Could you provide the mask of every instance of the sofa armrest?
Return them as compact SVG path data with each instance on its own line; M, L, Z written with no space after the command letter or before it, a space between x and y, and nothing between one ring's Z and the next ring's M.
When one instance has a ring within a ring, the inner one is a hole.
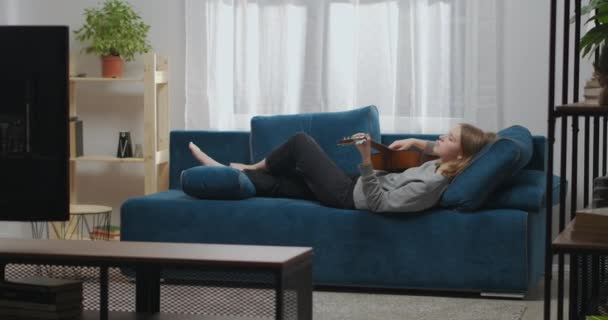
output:
M199 165L198 161L193 158L188 147L189 142L191 141L198 145L201 149L220 163L228 164L231 162L250 163L250 151L249 132L239 131L205 131L183 130L178 130L170 132L170 181L169 185L170 189L180 189L180 175L183 170Z
M518 209L530 212L539 212L545 207L546 187L546 175L544 171L536 170L525 170L510 179L499 187L488 199L484 206L485 208L506 209ZM560 191L560 177L553 175L552 188L552 201L554 205L559 203Z

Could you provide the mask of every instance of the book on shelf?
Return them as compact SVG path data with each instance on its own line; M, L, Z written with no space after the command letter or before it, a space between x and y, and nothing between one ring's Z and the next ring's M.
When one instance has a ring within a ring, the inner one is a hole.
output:
M14 308L0 308L0 318L5 319L5 317L11 319L28 319L51 320L66 320L77 319L82 313L82 308L78 308L60 311L49 311L28 309Z
M91 231L90 236L93 239L111 239L109 240L118 239L120 236L120 227L116 226L97 226Z
M6 281L0 281L0 290L7 290L33 292L47 292L78 291L82 291L82 281L78 280L60 279L37 276L27 277L18 279L14 279Z
M576 216L572 223L571 237L575 240L580 240L608 242L608 208L603 207L601 208L590 208L577 211Z
M72 300L61 301L53 303L45 303L33 302L29 300L22 300L0 299L0 309L6 308L11 309L23 309L43 311L62 311L82 308L82 299L79 297Z
M33 292L4 289L0 289L0 300L15 301L20 301L43 304L79 304L82 300L82 291L75 290L63 292Z
M69 142L70 152L70 157L79 157L83 155L83 122L76 117L71 117L69 123L69 136L70 144Z
M76 280L68 280L34 276L30 277L6 281L0 281L0 301L18 301L45 304L56 304L81 305L83 288L82 281Z
M599 208L589 208L576 211L576 220L573 224L574 228L579 227L586 227L600 230L608 227L608 207L603 207Z

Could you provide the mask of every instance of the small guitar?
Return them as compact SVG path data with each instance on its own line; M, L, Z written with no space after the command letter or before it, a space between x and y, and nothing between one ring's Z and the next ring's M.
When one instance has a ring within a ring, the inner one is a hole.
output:
M395 172L400 172L412 167L417 167L427 161L437 159L437 156L425 155L422 151L414 150L394 150L380 143L370 140L371 147L379 152L376 153L372 153L371 158L374 169ZM351 136L338 140L338 145L341 146L364 143L367 139L364 137L357 137Z

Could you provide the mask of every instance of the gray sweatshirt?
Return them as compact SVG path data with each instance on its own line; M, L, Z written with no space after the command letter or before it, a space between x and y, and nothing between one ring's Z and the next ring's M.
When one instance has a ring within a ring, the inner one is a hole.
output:
M443 192L449 184L450 179L436 172L438 160L427 162L420 166L408 169L401 173L389 173L382 171L375 171L371 165L360 165L359 170L361 175L356 182L353 193L354 204L357 209L368 210L375 212L415 212L424 210L434 206L438 203ZM433 143L428 143L427 150L432 150Z

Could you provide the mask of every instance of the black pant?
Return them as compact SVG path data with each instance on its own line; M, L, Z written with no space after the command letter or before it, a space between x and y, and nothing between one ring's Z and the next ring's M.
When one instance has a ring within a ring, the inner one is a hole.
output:
M356 177L350 177L337 166L321 148L312 137L304 133L298 133L270 153L266 158L266 166L269 171L255 170L244 170L256 188L256 195L260 196L293 198L317 200L327 206L350 209L354 208L353 193Z

